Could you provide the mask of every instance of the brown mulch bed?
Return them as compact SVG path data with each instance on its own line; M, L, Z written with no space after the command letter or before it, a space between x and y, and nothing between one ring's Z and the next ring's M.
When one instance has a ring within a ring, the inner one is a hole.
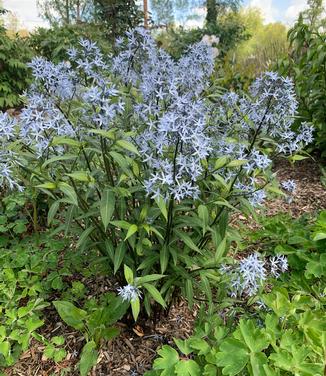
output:
M322 184L320 179L321 175L320 166L321 164L312 159L307 159L299 161L292 165L286 159L280 159L275 164L273 169L276 174L279 181L281 182L291 179L295 181L297 188L294 193L292 202L288 203L283 199L278 198L268 202L267 205L267 215L274 215L281 212L286 212L290 214L294 217L298 217L306 213L314 213L326 208L326 187Z
M149 322L129 326L123 323L118 324L121 331L120 336L111 341L102 343L97 364L89 375L93 376L138 376L143 375L145 371L150 369L152 363L156 356L156 349L165 344L173 344L173 337L184 339L191 335L196 314L196 309L189 311L186 301L182 300L172 307L167 316L161 317L157 323ZM85 342L80 332L73 330L62 323L54 310L50 309L47 313L44 327L40 330L40 334L47 338L60 335L64 336L67 355L63 361L57 364L53 361L46 359L43 355L44 346L40 342L33 340L29 350L23 353L19 361L13 366L5 370L5 376L49 376L60 375L78 376L77 364L81 350Z
M161 317L157 322L146 322L133 326L120 323L121 335L117 338L109 342L103 343L101 347L97 365L92 371L91 376L139 376L149 369L156 355L156 350L163 344L172 344L173 337L186 338L191 335L196 314L196 309L189 310L185 301L181 300L172 307L166 316ZM44 346L34 339L29 350L22 355L20 360L13 366L5 370L5 376L62 376L66 375L75 376L79 375L76 366L84 341L80 332L73 331L61 322L54 309L49 309L46 315L46 323L40 333L47 338L59 335L64 336L66 340L65 345L68 354L65 360L57 364L50 360L46 360L43 355ZM298 217L305 213L314 213L322 209L326 209L326 191L320 180L320 169L318 163L311 159L298 162L293 167L286 160L279 160L275 163L274 170L280 182L291 178L296 182L297 188L291 203L287 202L283 199L278 198L268 201L264 213L268 215L274 215L283 211L294 217ZM91 290L102 292L106 290L105 285L106 281L94 281ZM242 223L247 222L243 216L238 217Z
M141 321L135 325L131 316L127 322L116 324L120 330L120 336L110 341L101 343L97 364L89 375L95 376L138 376L143 375L145 371L150 369L153 361L156 356L156 349L165 344L173 344L173 337L183 339L187 338L192 334L193 326L197 313L197 305L190 311L185 300L181 299L170 307L166 315L162 314L154 320ZM45 309L44 315L45 325L40 329L39 333L48 340L55 336L63 336L65 340L66 358L61 362L57 364L43 356L44 345L33 339L29 350L23 353L19 361L13 366L4 371L6 376L79 376L77 364L85 340L81 333L65 325L59 317L54 307L51 306ZM79 279L90 291L86 299L91 299L109 291L116 291L116 284L108 277L85 278L78 276L72 279Z

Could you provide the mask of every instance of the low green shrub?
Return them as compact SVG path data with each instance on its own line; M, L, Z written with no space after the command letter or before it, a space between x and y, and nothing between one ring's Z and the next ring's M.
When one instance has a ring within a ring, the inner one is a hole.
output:
M23 38L18 35L11 37L7 36L7 31L0 23L0 109L4 110L10 108L20 106L22 103L21 95L28 87L32 80L31 72L26 63L31 60L33 56L33 52L29 46L27 38Z
M286 74L292 77L296 85L296 92L299 102L299 114L302 119L312 122L315 126L316 130L316 147L325 157L326 143L326 112L325 108L326 98L326 34L324 28L315 27L306 23L301 16L288 34L288 38L290 43L290 52L287 58L280 61L278 65L278 69L281 74Z
M79 24L75 24L60 26L54 26L50 29L44 28L39 28L29 35L29 44L37 56L42 56L49 60L57 63L68 59L67 51L70 46L78 45L80 38L87 38L96 41L103 52L108 53L112 48L111 46L112 42L107 38L105 30L103 26L90 23L81 23Z

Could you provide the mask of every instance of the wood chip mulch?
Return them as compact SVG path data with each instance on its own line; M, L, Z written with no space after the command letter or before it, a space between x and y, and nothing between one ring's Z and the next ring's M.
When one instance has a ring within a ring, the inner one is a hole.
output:
M156 350L164 344L173 344L173 337L184 339L192 334L194 321L197 313L196 308L190 311L186 302L182 300L172 306L166 317L161 317L156 323L148 322L129 326L123 323L117 323L121 332L119 336L112 341L102 342L97 364L90 373L91 376L140 376L150 369L153 361L157 357ZM46 359L43 354L44 345L33 339L29 350L23 353L19 361L13 366L4 370L5 376L78 376L77 363L85 341L80 332L74 331L62 323L55 310L49 309L46 315L46 321L44 327L40 330L40 334L49 339L54 336L64 336L67 355L65 359L59 363Z
M286 160L283 159L276 161L273 169L276 174L279 181L282 182L291 179L295 182L297 187L290 203L283 199L279 198L267 202L267 215L274 215L281 212L287 212L293 217L298 217L307 213L316 213L321 210L326 209L326 188L321 181L321 172L320 168L322 162L317 163L314 159L307 159L299 161L292 165Z
M172 306L166 317L162 317L156 322L145 322L135 326L120 323L121 334L118 338L102 344L97 364L91 372L91 376L139 376L149 369L156 356L156 350L164 344L173 344L173 337L186 338L192 334L193 326L196 315L196 309L189 311L186 301L182 300ZM50 308L46 315L46 323L40 333L47 338L59 335L65 336L65 347L68 357L56 365L52 360L47 360L43 355L44 346L40 342L33 340L29 350L24 353L15 365L3 371L6 376L74 376L79 375L76 367L81 350L85 342L80 332L73 331L62 323L54 309ZM307 159L296 163L293 167L285 160L276 161L274 169L280 182L285 180L292 179L296 182L297 188L291 203L279 198L268 201L264 212L268 215L274 215L281 212L286 212L295 218L305 213L315 213L322 209L326 209L326 190L320 180L320 164L311 159ZM102 292L102 287L97 288ZM239 218L243 222L244 218Z

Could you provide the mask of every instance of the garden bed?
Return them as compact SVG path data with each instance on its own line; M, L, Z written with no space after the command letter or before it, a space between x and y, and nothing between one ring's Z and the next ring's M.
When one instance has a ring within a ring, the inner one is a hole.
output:
M123 323L118 324L121 333L119 337L109 342L103 342L99 354L97 365L92 371L91 376L121 376L128 375L138 376L150 369L153 361L157 355L156 350L165 344L173 344L173 338L187 338L192 334L193 326L197 311L196 307L190 311L185 300L181 300L172 306L166 316L159 317L156 322L148 321L134 324L131 317L129 324ZM66 359L59 363L46 359L43 354L44 346L34 339L29 350L24 353L15 365L5 370L5 376L22 376L79 375L78 371L74 370L84 343L84 339L79 331L75 331L63 324L54 307L50 306L46 314L46 322L40 333L48 338L61 335L65 338ZM280 160L275 164L274 169L280 181L292 179L296 182L297 188L291 204L281 199L268 200L264 210L270 216L281 213L288 213L295 217L308 213L313 213L326 208L326 191L320 180L320 169L318 163L311 159L307 159L296 163L294 167L284 160ZM93 296L113 289L109 279L101 277L97 279L83 279L82 283L89 286ZM236 220L246 224L244 216Z

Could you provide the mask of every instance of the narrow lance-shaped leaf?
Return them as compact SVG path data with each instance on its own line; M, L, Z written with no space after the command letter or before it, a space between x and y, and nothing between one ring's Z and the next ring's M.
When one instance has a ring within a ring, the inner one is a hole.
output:
M113 191L109 189L106 189L102 194L100 205L100 211L101 217L105 230L106 230L109 223L113 214L115 207L115 195Z
M158 302L164 309L166 306L166 304L163 298L158 290L152 285L148 283L144 283L143 286L150 294L155 301Z
M74 189L69 184L62 182L61 181L58 185L58 188L69 198L70 202L74 204L76 206L78 206L78 200L77 195Z

